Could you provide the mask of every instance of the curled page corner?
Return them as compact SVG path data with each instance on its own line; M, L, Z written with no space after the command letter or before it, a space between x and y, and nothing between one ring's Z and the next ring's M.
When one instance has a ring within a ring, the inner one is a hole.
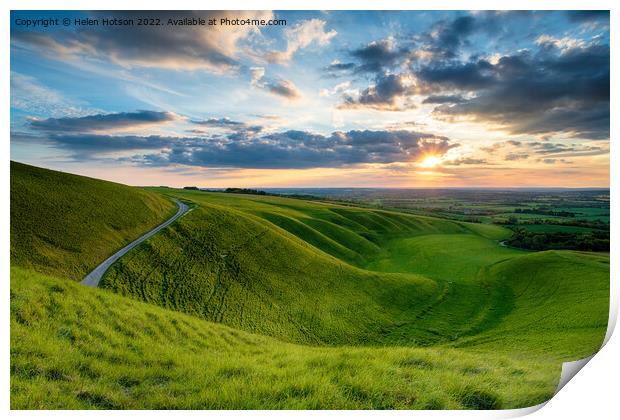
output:
M579 360L574 361L566 362L562 364L562 369L560 379L558 385L554 394L554 396L579 372L596 354Z
M588 357L576 361L564 362L562 365L562 369L558 385L553 396L557 395L560 390L596 355L596 353ZM551 399L550 399L542 403L529 407L501 411L500 418L513 418L522 417L533 413L544 407ZM612 329L608 329L609 332Z
M523 408L503 410L499 412L499 418L514 418L523 417L531 414L539 410L549 402L547 401L533 406Z
M610 304L608 324L606 334L599 350L590 356L582 359L563 363L560 379L557 387L554 393L554 396L592 359L608 342L614 332L617 320L618 310L618 296L614 293L610 293Z

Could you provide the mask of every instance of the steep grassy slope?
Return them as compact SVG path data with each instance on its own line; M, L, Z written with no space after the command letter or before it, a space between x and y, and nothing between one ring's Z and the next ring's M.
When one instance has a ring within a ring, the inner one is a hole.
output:
M34 268L41 272L79 280L108 256L124 245L162 222L174 213L175 207L174 203L158 194L114 183L39 168L11 161L11 264Z
M445 292L445 283L432 280L421 274L368 271L351 264L361 265L384 254L383 245L387 238L443 232L476 238L503 254L512 255L516 252L497 247L492 240L474 234L470 225L423 217L270 197L262 198L189 192L179 195L202 206L163 234L145 244L111 268L103 280L102 286L152 303L202 316L208 319L286 340L305 343L347 344L398 342L407 344L439 342L447 338L441 334L388 334L400 326L418 323L430 303L442 297ZM468 303L467 308L474 312L480 309ZM497 227L491 234L498 235L504 231ZM166 191L175 195L179 191Z
M564 251L544 251L500 262L485 269L485 276L508 286L504 300L509 303L510 311L505 313L492 328L479 332L474 336L462 341L458 346L492 349L501 348L508 352L516 353L525 349L535 350L542 354L552 355L562 360L575 360L589 356L599 349L605 334L609 312L609 256L604 254Z
M153 238L114 266L105 276L103 285L120 293L240 328L299 343L473 346L495 337L486 348L522 354L529 353L561 360L573 360L595 351L605 333L609 287L608 256L568 252L534 254L497 245L497 240L509 235L502 227L457 222L403 214L281 198L164 190L170 194L195 201L200 207L162 235ZM554 323L546 311L566 313L568 307L579 312L563 317L563 324ZM520 338L511 335L513 329L528 333ZM521 291L526 278L531 285L526 293Z
M391 347L385 348L351 347L318 347L289 344L263 336L250 334L119 296L108 291L86 288L75 283L44 276L28 270L13 268L11 274L11 409L127 408L142 409L295 408L420 408L424 409L461 408L514 408L537 404L550 398L557 384L560 364L526 359L511 358L489 351L485 352L434 348Z
M193 211L164 233L133 252L113 266L103 279L102 286L143 300L204 317L211 320L292 341L306 343L355 344L379 341L381 332L400 322L413 320L424 307L424 302L434 299L440 291L435 282L422 276L370 272L353 267L322 252L276 226L240 212L221 210L215 206Z

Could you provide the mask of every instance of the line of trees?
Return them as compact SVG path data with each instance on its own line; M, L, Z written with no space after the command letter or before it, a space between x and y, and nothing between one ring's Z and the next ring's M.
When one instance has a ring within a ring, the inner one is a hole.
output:
M530 214L536 214L552 216L563 217L576 217L576 213L567 211L560 211L552 210L542 207L537 207L533 208L516 208L513 213Z
M603 231L595 231L584 233L554 232L534 232L528 231L522 228L516 228L511 238L507 241L508 245L519 248L535 250L563 249L589 251L609 252L610 246L609 232Z

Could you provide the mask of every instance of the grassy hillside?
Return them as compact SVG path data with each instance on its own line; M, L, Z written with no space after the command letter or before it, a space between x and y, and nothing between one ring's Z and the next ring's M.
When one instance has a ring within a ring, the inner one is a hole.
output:
M501 246L498 241L510 236L509 230L493 225L472 224L409 214L274 197L159 189L143 190L12 163L11 198L11 404L13 408L515 408L537 404L549 398L557 385L562 361L580 359L598 350L606 331L609 299L609 255L566 251L528 252ZM196 203L194 210L114 263L102 281L106 290L91 290L66 279L78 279L111 253L175 212L166 194Z
M78 280L119 248L162 222L174 213L176 205L162 195L114 183L39 168L11 161L11 264L27 267L31 267L40 272Z
M559 375L559 364L529 359L511 358L497 353L439 348L391 347L383 348L355 347L320 347L289 344L266 337L247 333L119 296L108 291L89 288L15 267L11 272L11 409L127 408L140 409L238 409L301 408L320 409L377 408L461 409L516 408L544 402L553 394Z
M427 278L424 273L369 271L361 267L385 253L384 244L387 238L448 232L478 239L503 254L513 255L516 251L498 247L493 240L473 234L470 225L436 219L271 197L260 199L225 194L181 193L182 197L193 200L201 206L163 234L145 244L111 268L101 284L120 293L251 331L302 343L347 344L398 342L406 344L438 342L447 338L443 335L421 333L402 337L388 333L401 325L416 323L428 309L428 304L441 298L445 293L445 282ZM501 233L501 227L491 234Z
M458 344L462 346L491 349L501 347L513 353L527 349L535 349L541 353L553 355L563 360L574 360L586 357L597 351L601 344L605 334L609 312L609 255L566 251L545 251L507 260L491 266L485 272L486 276L494 278L498 283L510 286L508 299L511 308L491 330L481 332Z
M270 335L286 341L309 344L421 345L470 346L493 338L491 348L520 353L533 353L571 361L598 348L606 329L609 286L608 256L569 252L531 253L500 246L496 241L509 235L509 231L497 226L464 223L413 215L273 197L163 190L194 202L200 207L162 234L154 237L110 269L102 285L129 296L252 332ZM562 318L564 323L556 324L546 311L570 313L569 307L579 312ZM517 340L512 331L528 332ZM531 285L521 291L526 278Z

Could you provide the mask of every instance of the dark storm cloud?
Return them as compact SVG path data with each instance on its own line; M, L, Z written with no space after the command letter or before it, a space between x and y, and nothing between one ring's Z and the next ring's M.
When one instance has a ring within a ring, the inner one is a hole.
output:
M330 137L301 131L290 131L268 135L260 138L231 141L222 141L189 149L177 147L168 152L144 156L142 161L156 165L179 164L201 166L214 166L252 168L299 168L338 167L348 165L368 163L388 163L413 160L425 153L443 154L454 145L446 138L422 133L406 131L366 131L333 132Z
M366 72L377 73L382 71L383 69L391 67L409 54L409 50L396 48L392 40L377 40L369 43L361 47L350 52L351 56L359 60L360 64L355 69L356 72Z
M422 101L423 104L444 104L448 103L452 104L461 103L466 101L462 96L458 95L431 95Z
M565 11L570 21L582 23L583 22L601 21L605 21L609 22L609 17L610 15L608 10L584 10L580 11Z
M343 103L339 108L370 108L395 111L415 107L412 103L399 104L398 100L410 94L413 88L406 84L403 76L395 74L377 76L376 84L361 91L357 97L346 95L343 96Z
M562 132L581 138L604 139L609 137L609 92L610 84L609 61L609 45L592 45L562 50L547 45L537 54L526 52L511 56L504 56L494 65L484 61L473 63L447 65L440 68L423 68L417 75L425 82L438 88L455 89L475 92L475 96L464 102L452 105L441 105L435 109L434 114L439 117L448 118L459 116L468 116L476 120L496 123L503 126L510 132L516 134L544 134Z
M472 46L471 38L477 34L483 33L496 39L500 39L514 34L512 26L517 19L530 18L536 12L528 11L483 11L473 14L464 15L438 21L432 26L431 30L416 37L417 47L433 54L435 60L454 60L464 48Z
M161 112L144 110L140 110L135 112L125 112L109 114L99 114L82 117L71 118L69 117L65 118L31 119L29 123L31 128L39 131L54 132L89 132L120 129L127 129L160 124L176 120L178 118L176 114L169 112Z
M393 39L375 41L347 53L348 59L335 63L327 69L340 74L363 72L373 75L372 84L359 90L357 94L345 94L340 108L368 108L380 110L401 110L414 107L415 95L426 94L423 104L437 104L433 114L436 118L448 120L467 118L474 121L493 124L512 134L525 134L547 136L561 133L578 138L591 139L609 139L610 50L603 37L589 40L557 40L540 32L532 25L536 20L537 12L480 12L436 22L427 32L398 39L398 47ZM511 39L516 22L531 32L528 36L534 45L492 60L488 56L488 52L474 52L473 39L481 34L494 39ZM568 19L574 21L604 21L609 19L608 12L568 12Z
M458 62L440 62L424 66L416 72L417 78L423 83L429 85L438 90L443 89L457 89L465 91L475 90L487 88L497 81L494 66L484 59L473 62L462 63Z
M158 149L168 147L181 140L175 138L158 136L118 136L85 134L74 134L70 135L52 135L47 138L52 144L60 148L75 152L82 155L87 152L92 153L100 153L144 149Z
M410 47L397 47L396 42L392 39L383 39L370 42L359 47L346 52L348 59L344 62L336 61L325 67L324 71L330 76L336 77L349 74L372 74L379 75L385 73L386 70L392 69L410 56L412 52Z
M454 19L442 21L435 24L432 31L425 36L427 41L428 50L439 55L443 58L454 58L461 47L467 43L467 39L479 26L478 21L472 16L461 16Z
M35 32L12 31L12 41L23 46L34 48L40 52L54 58L66 59L76 57L84 57L104 59L126 66L150 67L180 69L206 69L217 72L229 71L239 67L239 62L235 57L236 43L255 30L251 27L225 28L214 27L209 29L209 36L205 36L205 28L198 25L179 28L163 26L113 25L86 28L77 27L76 30L39 33ZM147 18L160 19L160 23L166 26L168 19L179 20L197 18L208 19L256 17L269 19L272 12L172 11L120 11L110 12L89 12L90 18L103 19L127 19Z
M355 131L335 132L328 136L300 131L289 131L261 136L245 136L241 133L209 138L151 136L147 137L133 136L79 135L50 135L46 140L55 147L72 152L75 159L82 160L91 159L100 153L136 150L151 150L155 152L133 157L136 163L147 165L165 166L177 164L203 166L249 168L302 168L333 167L369 163L388 163L414 160L425 154L443 155L449 149L458 146L445 137L420 132L406 131Z

